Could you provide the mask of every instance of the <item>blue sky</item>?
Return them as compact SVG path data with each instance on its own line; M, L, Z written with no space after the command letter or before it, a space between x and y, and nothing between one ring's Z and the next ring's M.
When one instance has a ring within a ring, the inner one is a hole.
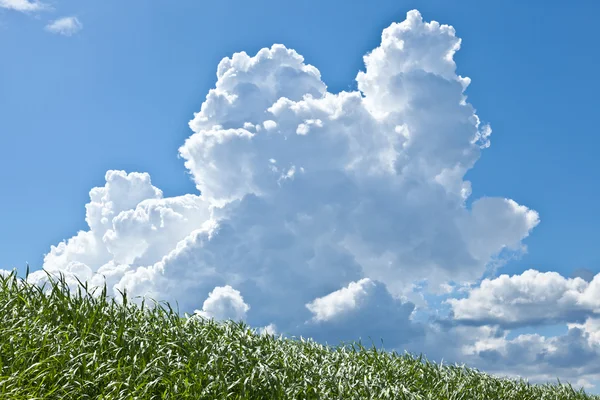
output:
M599 167L595 152L599 141L593 117L600 85L596 76L600 55L596 48L599 37L594 19L600 9L599 2L519 1L486 2L476 1L307 1L293 3L277 1L190 1L55 1L24 11L25 0L1 0L0 5L0 158L1 211L0 268L24 270L27 261L33 269L40 269L51 246L89 229L85 219L90 189L104 186L106 171L147 172L166 198L199 193L190 174L178 152L193 132L188 125L217 81L217 66L222 59L244 50L251 58L261 49L279 42L303 55L305 63L317 67L329 93L357 90L356 74L365 70L363 55L380 45L382 29L405 20L409 10L418 9L426 23L433 20L453 26L463 43L454 57L458 75L471 77L472 82L465 92L483 123L492 125L491 146L484 149L464 178L473 184L466 206L483 197L506 198L539 213L539 221L516 236L517 242L528 250L503 263L498 273L518 276L528 269L556 272L566 279L582 267L590 277L600 272L600 257L594 247L599 216L597 209ZM523 332L560 337L567 331L567 319L555 316L532 328L527 322L504 326L511 341ZM548 361L548 375L564 373L560 365ZM239 316L261 307L248 301L254 296L240 291L250 308ZM219 287L235 287L236 278L218 279ZM354 333L341 322L327 332ZM389 300L376 283L372 298ZM599 379L598 371L589 371L587 383ZM425 294L434 306L442 306L437 297ZM220 155L226 163L236 162L234 156ZM220 291L219 296L238 299L237 295ZM267 325L268 312L255 320ZM489 361L482 352L475 363ZM75 251L69 260L83 262ZM349 280L341 280L338 288L331 291L348 286ZM523 366L517 373L534 374ZM290 320L280 315L280 327ZM207 128L197 121L195 131ZM436 86L422 86L435 94ZM325 298L324 287L315 298ZM175 246L161 242L169 252ZM378 271L371 278L383 279ZM319 330L311 326L315 338Z

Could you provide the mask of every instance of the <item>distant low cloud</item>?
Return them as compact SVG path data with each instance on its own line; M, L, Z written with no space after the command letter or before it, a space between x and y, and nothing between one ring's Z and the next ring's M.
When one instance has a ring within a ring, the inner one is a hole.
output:
M600 356L600 274L592 275L588 281L579 277L566 278L555 272L540 272L532 269L516 275L502 275L493 279L485 279L477 286L467 291L467 297L460 299L450 299L446 301L451 307L451 317L440 324L437 329L428 329L428 344L421 343L421 348L433 350L433 356L442 356L449 360L464 362L491 373L514 377L527 377L533 383L553 381L558 377L563 381L568 380L574 384L588 388L596 386L590 382L600 382L600 365L596 362ZM521 334L511 339L506 338L511 329L528 327L534 331L537 326L565 324L568 329L566 333L556 336L546 337L536 333ZM443 351L444 347L453 351Z
M46 8L47 6L45 4L38 1L20 0L0 0L0 8L9 9L22 12L29 12L38 11Z
M564 334L552 337L548 337L538 334L521 334L511 339L507 337L510 332L497 326L457 326L449 327L428 325L424 335L419 337L407 347L409 351L416 353L425 352L428 358L438 361L443 358L445 365L455 363L464 364L498 376L514 378L526 378L532 383L556 382L556 378L560 378L561 382L570 382L574 387L581 386L588 388L595 387L600 380L600 365L597 361L600 356L600 319L590 318L583 324L568 324L568 331Z
M72 16L70 17L64 17L51 22L46 26L46 30L53 33L62 35L67 36L71 36L81 30L83 26L79 20L76 17Z
M454 321L479 325L495 324L505 328L509 328L536 325L563 323L580 323L590 316L600 316L600 274L594 276L590 282L578 277L572 278L565 278L555 272L541 272L534 270L527 270L521 274L512 276L502 275L497 278L483 280L479 286L468 292L468 297L461 299L448 299L447 303L451 304Z

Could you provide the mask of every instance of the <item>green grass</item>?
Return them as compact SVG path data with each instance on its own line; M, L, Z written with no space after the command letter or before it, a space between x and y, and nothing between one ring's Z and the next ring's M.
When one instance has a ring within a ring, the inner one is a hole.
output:
M0 279L0 399L332 399L443 399L447 400L506 399L599 399L564 384L538 386L515 380L499 379L475 370L455 365L443 366L406 354L388 353L356 343L327 348L312 341L288 339L260 334L241 323L221 323L198 318L183 318L165 302L139 306L128 301L125 295L122 303L117 302L103 290L92 295L83 284L75 293L68 290L63 279L50 281L48 292L21 279L14 273Z

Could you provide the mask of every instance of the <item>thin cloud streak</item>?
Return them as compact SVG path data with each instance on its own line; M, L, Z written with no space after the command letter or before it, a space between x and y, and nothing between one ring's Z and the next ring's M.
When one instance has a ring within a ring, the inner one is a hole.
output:
M72 16L60 18L48 24L45 29L52 33L59 34L65 36L71 36L75 34L80 31L83 27L82 23L78 19L77 17Z

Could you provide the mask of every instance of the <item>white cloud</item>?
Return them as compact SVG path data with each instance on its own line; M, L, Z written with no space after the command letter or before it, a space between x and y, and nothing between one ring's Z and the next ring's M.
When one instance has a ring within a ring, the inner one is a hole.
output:
M5 277L9 276L10 274L14 272L14 270L8 270L0 269L0 276Z
M575 377L559 360L559 346L588 351L582 327L572 327L567 338L518 337L509 341L502 327L428 325L411 320L416 306L427 306L415 283L426 281L428 290L440 294L479 280L490 262L502 257L503 253L524 251L523 241L540 221L537 212L506 198L480 198L470 202L472 184L463 178L490 144L491 129L482 123L463 93L471 80L457 75L453 56L461 44L452 27L423 21L419 13L411 10L404 21L384 29L381 44L365 57L366 70L357 73L358 91L330 94L318 71L293 50L277 44L259 51L254 57L241 52L220 61L216 83L190 124L193 133L178 150L200 193L164 199L161 191L152 185L148 174L108 171L105 186L92 189L85 213L89 229L52 248L44 260L44 269L101 284L106 281L111 289L126 289L132 295L144 295L179 303L181 311L191 311L203 303L203 315L240 317L266 332L309 336L329 342L383 337L386 346L401 346L442 358L546 376L555 373ZM469 310L454 302L456 318L484 316L488 303ZM551 314L555 299L536 294L531 300L543 304L535 312ZM535 372L529 365L540 354L548 354ZM576 292L582 283L555 283ZM29 280L40 283L45 279L38 270ZM518 310L509 310L512 320L523 319ZM593 369L576 378L593 380Z
M600 355L600 346L594 339L592 334L584 328L571 326L566 334L553 337L545 337L538 334L522 334L511 340L506 339L505 334L483 346L483 342L487 339L477 339L473 345L465 345L462 349L464 353L472 355L477 364L488 370L500 375L519 376L528 377L532 380L539 382L548 381L556 381L557 376L562 380L567 379L574 383L581 379L589 380L600 380L600 367L596 364ZM594 329L597 335L597 325Z
M370 279L364 278L357 282L352 282L346 287L320 298L314 300L305 306L314 314L314 320L318 322L321 321L327 321L346 313L353 311L359 307L359 303L363 301L368 295L368 290L375 285Z
M589 283L580 278L565 278L555 272L539 272L535 270L528 270L519 275L508 276L504 274L494 279L484 279L479 286L468 292L468 297L461 299L448 299L447 303L451 305L454 319L462 322L481 325L486 324L498 324L506 328L539 324L546 324L576 322L580 322L588 316L600 313L600 274L595 276Z
M263 125L266 130L272 130L276 128L277 127L277 123L275 121L271 120L267 120L263 122Z
M9 9L22 12L28 12L39 11L46 8L45 4L38 1L20 0L0 0L0 8Z
M427 339L412 348L422 347L431 350L433 355L460 361L500 376L527 377L533 383L556 381L556 377L587 388L596 387L591 382L600 382L600 368L597 363L600 353L600 273L589 282L579 278L565 278L557 273L529 270L514 276L502 275L494 279L485 279L478 286L467 291L467 298L447 300L452 309L452 319L442 320L439 328L427 330ZM533 329L537 326L563 323L568 327L567 333L551 337L546 337L536 333L519 335L512 339L506 338L511 328L526 327ZM443 348L455 350L449 352Z
M276 325L272 324L270 324L264 327L260 328L259 329L259 334L266 335L277 335L277 329Z
M356 282L351 282L345 287L314 300L306 305L313 315L311 319L307 321L299 332L318 341L336 344L342 341L366 340L370 337L374 342L384 337L386 345L395 347L423 334L423 325L416 323L412 323L411 318L416 306L412 303L393 298L383 283L364 278Z
M81 30L83 26L77 17L72 16L68 17L64 17L53 21L46 26L46 30L56 34L60 34L66 36L71 36Z
M507 338L509 332L497 326L447 326L432 324L425 329L424 334L414 338L412 342L404 346L409 351L417 354L424 352L428 359L438 361L443 359L445 365L457 363L466 365L500 377L523 378L534 384L555 383L558 377L563 383L570 382L575 388L579 386L594 387L600 382L600 367L597 362L600 352L600 347L586 330L576 326L570 326L566 334L547 338L538 334L522 334L512 339ZM588 330L594 323L588 323Z
M217 320L232 320L237 322L246 318L246 313L250 308L244 301L239 291L234 289L231 286L227 285L223 287L217 287L212 291L204 302L202 310L195 310L195 314L199 315L206 318L213 318ZM273 331L273 327L269 326L264 329Z

